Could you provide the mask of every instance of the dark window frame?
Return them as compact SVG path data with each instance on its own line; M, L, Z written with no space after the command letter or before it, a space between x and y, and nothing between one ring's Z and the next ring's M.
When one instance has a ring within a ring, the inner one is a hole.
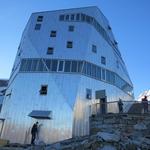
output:
M40 95L47 95L48 91L48 85L41 85L41 88L39 92L40 92Z
M73 41L67 41L67 43L66 47L69 48L73 48Z
M50 34L50 37L56 37L57 33L57 31L56 30L52 30Z
M53 55L54 51L54 48L52 47L48 47L47 50L47 55Z
M35 28L34 28L36 31L41 29L41 24L37 23L35 26Z

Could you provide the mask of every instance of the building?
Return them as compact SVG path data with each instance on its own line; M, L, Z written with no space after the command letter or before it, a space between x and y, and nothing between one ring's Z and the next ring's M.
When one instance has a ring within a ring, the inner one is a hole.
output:
M1 109L3 101L5 94L6 89L8 84L8 80L4 79L6 80L2 79L0 79L0 111L1 113Z
M4 79L0 79L0 114L1 112L3 101L7 87L8 83L8 80ZM0 118L0 135L1 135L3 127L4 120Z
M133 86L128 74L125 64L122 58L116 41L113 35L112 30L108 21L102 13L97 7L87 7L83 8L78 8L62 10L33 13L28 22L23 33L10 79L8 88L6 92L9 96L6 96L2 110L1 118L5 118L3 131L1 137L11 141L9 142L30 143L30 131L33 124L38 120L40 124L39 133L39 138L46 143L51 143L55 142L76 136L81 136L89 134L89 118L92 110L91 103L98 99L103 102L116 101L120 99L125 100L133 100ZM117 111L115 105L111 108L107 109L108 112L112 112Z

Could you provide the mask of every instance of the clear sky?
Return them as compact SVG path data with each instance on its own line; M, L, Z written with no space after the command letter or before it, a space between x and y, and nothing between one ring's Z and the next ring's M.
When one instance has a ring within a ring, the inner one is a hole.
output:
M123 58L125 62L132 81L134 85L135 96L138 96L141 92L145 90L150 89L150 0L1 0L0 3L0 78L9 78L10 74L14 61L17 50L21 37L24 28L32 12L42 11L76 7L92 6L93 5L98 6L107 18L109 21L116 39L118 41L120 50Z

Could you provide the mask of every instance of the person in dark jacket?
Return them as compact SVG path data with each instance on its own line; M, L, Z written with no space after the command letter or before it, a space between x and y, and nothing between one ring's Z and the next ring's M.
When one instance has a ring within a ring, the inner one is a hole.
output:
M123 103L121 99L119 99L118 103L119 113L123 113Z
M143 104L144 113L147 113L148 111L148 100L146 95L143 99L142 97L142 106Z
M31 144L35 145L34 144L34 142L36 138L38 131L38 122L34 123L34 125L32 126L31 133L32 137L31 140Z

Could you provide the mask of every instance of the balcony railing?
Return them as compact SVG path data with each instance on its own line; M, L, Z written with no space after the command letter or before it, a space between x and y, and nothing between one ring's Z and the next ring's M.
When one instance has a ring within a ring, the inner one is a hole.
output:
M119 106L118 101L113 101L104 103L99 100L93 100L90 104L90 112L92 116L92 114L96 115L110 113L130 113L134 114L135 112L135 114L140 113L138 114L142 113L146 113L150 112L150 101L146 102L138 101L121 101L122 103L122 111L119 111Z

